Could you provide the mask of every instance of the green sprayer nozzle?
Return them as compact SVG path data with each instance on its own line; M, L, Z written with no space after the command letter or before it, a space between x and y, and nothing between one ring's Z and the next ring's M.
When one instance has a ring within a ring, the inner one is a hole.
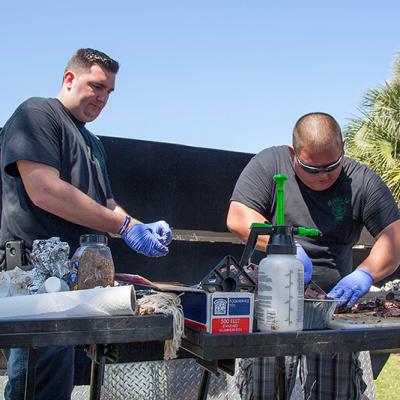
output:
M320 235L320 231L317 229L312 228L298 227L298 233L296 233L300 236L318 236Z
M277 225L283 226L284 224L284 188L285 182L288 178L288 176L284 174L278 174L274 176L274 181L276 182L277 188Z

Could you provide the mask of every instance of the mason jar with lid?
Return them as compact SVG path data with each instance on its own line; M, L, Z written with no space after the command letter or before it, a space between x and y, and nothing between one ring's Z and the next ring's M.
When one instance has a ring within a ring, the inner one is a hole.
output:
M101 234L85 234L80 236L80 246L76 251L71 260L73 267L77 273L76 289L88 289L100 286L114 286L114 266L110 249L107 245L108 244L106 235Z

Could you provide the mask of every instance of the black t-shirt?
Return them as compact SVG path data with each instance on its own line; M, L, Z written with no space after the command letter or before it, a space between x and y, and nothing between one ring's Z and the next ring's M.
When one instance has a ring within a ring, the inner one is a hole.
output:
M333 286L339 279L352 271L352 246L358 242L363 225L375 237L387 226L400 218L398 207L388 188L378 176L365 166L344 156L342 172L334 185L323 191L314 191L303 184L296 176L287 145L265 149L254 156L241 174L236 184L231 200L237 201L259 212L275 225L277 216L276 187L273 177L276 174L285 174L289 176L285 186L285 224L317 228L322 232L322 236L314 238L308 237L297 238L313 261L314 267L313 280L321 283L326 289Z
M49 165L57 169L60 173L60 178L74 186L102 205L106 206L106 200L113 197L106 168L105 152L102 144L98 138L87 130L82 122L75 119L58 99L30 98L19 106L4 126L1 135L2 158L1 169L3 194L1 199L3 203L0 236L0 248L4 250L4 245L7 240L23 240L29 250L34 239L45 239L56 236L69 243L72 253L79 244L79 236L84 233L89 233L93 230L69 222L39 208L32 203L24 188L16 163L19 160L29 160ZM1 250L0 257L4 259L4 252Z

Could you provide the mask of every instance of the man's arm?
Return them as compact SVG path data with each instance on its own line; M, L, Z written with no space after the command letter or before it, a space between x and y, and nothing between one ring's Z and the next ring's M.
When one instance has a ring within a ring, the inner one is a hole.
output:
M380 281L394 272L400 264L400 220L397 220L388 226L378 235L377 240L372 248L368 257L357 267L367 271L371 274L375 282Z
M125 210L116 203L114 199L107 199L107 208L111 210L124 216L128 214ZM132 217L132 219L131 224L142 223L142 222Z
M59 172L57 169L48 165L26 160L17 161L18 169L26 191L32 202L38 207L46 211L70 222L96 230L106 232L116 233L124 222L126 214L120 212L116 212L99 204L84 193L70 184L60 179Z
M246 244L250 231L250 225L255 222L260 223L268 223L265 217L260 213L239 202L231 201L227 218L227 226L230 231L235 234ZM296 243L296 257L304 264L304 283L309 283L312 277L312 271L313 267L312 262L300 244ZM256 249L265 252L269 239L269 235L263 235L258 238Z
M159 221L152 223L144 224L140 221L131 217L130 223L126 228L127 233L123 236L125 241L131 248L134 240L138 235L138 233L134 231L136 230L140 231L141 226L151 230L152 234L156 236L156 240L165 248L162 251L166 250L166 246L170 244L173 238L172 232L168 224L164 221ZM107 207L115 212L120 213L123 215L127 215L126 211L121 208L113 199L107 199ZM142 249L146 245L143 240L140 240L143 242ZM138 251L135 246L133 248Z
M129 214L121 207L117 204L113 198L109 198L111 199L107 199L107 208L111 210L124 216L124 217ZM132 217L129 225L127 229L135 225L136 224L141 224L142 222ZM117 237L119 236L111 232L107 233L112 237Z
M231 201L226 221L228 229L233 233L240 238L243 243L246 243L250 232L250 227L252 223L263 223L268 222L264 216L260 213L239 202L235 201ZM264 235L259 237L256 248L261 251L265 251L269 238L269 236Z
M108 200L107 198L107 208L108 208L113 211L123 213L125 212L122 208L118 206L118 205L113 198L109 198Z
M352 307L364 294L368 292L372 284L390 275L396 270L400 263L400 219L389 225L381 231L369 255L353 272L341 279L328 295L329 296L340 300L342 304L347 304L348 307Z
M127 215L112 199L107 199L107 207L102 206L74 186L60 179L59 171L55 168L45 164L25 160L21 160L16 163L27 194L32 202L38 207L46 211L70 222L96 230L113 234L121 234L124 241L129 247L138 252L148 256L162 256L168 254L168 246L172 239L172 233L166 221L159 221L149 224L143 224Z

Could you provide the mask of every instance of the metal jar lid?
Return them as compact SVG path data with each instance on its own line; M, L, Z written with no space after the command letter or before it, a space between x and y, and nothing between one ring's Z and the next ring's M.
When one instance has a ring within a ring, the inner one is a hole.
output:
M106 245L108 244L108 240L106 235L102 234L85 234L80 236L80 245L85 245L91 243L91 244L95 244L97 243Z

